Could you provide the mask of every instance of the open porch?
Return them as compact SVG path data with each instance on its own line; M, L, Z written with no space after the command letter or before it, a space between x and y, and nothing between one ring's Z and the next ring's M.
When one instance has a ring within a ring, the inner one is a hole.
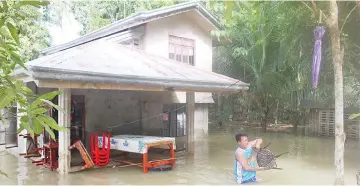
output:
M248 89L248 84L228 77L164 58L147 54L142 51L100 40L49 55L41 57L26 64L28 71L19 67L14 72L13 77L22 80L37 94L41 94L55 90L59 90L63 92L55 101L65 112L57 112L57 120L59 125L68 128L80 128L81 133L80 138L85 146L89 148L89 132L109 132L113 135L128 134L154 136L166 136L172 133L176 135L176 145L178 139L185 138L185 147L188 153L192 153L194 149L194 130L196 125L194 116L195 104L211 97L211 93L233 93ZM79 134L73 130L66 130L58 133L58 172L63 173L68 173L71 166L71 152L69 148L71 144L72 136ZM183 122L174 126L168 125L173 118L168 114L172 109L167 108L169 104L178 103L180 98L176 94L181 94L187 101L175 108L177 114L185 116ZM72 107L80 113L72 122L70 118Z

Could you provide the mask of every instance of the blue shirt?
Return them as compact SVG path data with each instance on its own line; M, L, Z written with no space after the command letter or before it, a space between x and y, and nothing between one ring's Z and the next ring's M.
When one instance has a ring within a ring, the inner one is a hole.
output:
M235 155L234 166L234 172L235 178L237 183L240 183L245 182L252 179L256 176L256 172L254 171L247 171L244 169L243 169L241 164L237 160ZM236 154L237 151L239 151L243 153L246 159L250 158L252 154L252 150L253 151L250 145L245 149L245 150L239 147L236 149L235 154ZM255 167L255 162L250 162L249 165L251 167Z

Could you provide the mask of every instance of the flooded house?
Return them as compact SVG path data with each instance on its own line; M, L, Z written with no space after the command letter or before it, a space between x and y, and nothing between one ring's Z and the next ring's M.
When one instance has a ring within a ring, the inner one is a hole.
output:
M193 1L176 5L138 13L69 42L43 50L41 57L26 63L27 70L20 67L16 68L13 77L22 81L37 94L41 94L56 90L64 92L53 101L63 108L65 112L53 113L59 125L71 129L66 131L59 131L57 152L59 157L58 171L62 173L68 173L70 169L71 153L68 149L75 139L80 139L88 151L90 143L89 137L90 133L103 132L108 132L115 136L123 134L132 135L169 137L175 138L176 148L180 149L184 148L191 154L193 150L192 142L208 134L208 105L213 104L212 93L234 93L248 89L249 84L223 75L212 72L212 43L211 31L222 29L216 18L201 5ZM26 152L29 140L16 134L8 136L7 144L15 144L8 148L20 153ZM6 129L14 132L21 122L14 120L13 128Z

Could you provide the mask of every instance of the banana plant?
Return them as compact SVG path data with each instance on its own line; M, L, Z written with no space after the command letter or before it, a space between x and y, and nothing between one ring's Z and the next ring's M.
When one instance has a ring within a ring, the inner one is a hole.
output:
M25 6L32 6L38 8L45 6L50 2L42 1L1 1L0 6L0 66L1 70L0 75L0 110L5 110L6 112L0 116L3 125L7 128L8 124L5 116L9 114L16 118L20 117L20 126L17 132L19 133L25 130L33 137L36 134L41 134L44 128L54 140L55 136L53 130L63 131L67 129L58 125L55 120L48 115L45 105L57 110L64 111L50 101L56 96L60 95L62 93L58 91L51 92L43 95L35 95L28 87L24 86L23 82L16 80L11 77L11 74L17 66L26 69L24 62L24 57L19 55L19 46L21 45L19 35L20 30L17 24L21 20L27 19L22 13L21 8ZM8 111L16 102L20 106L17 113L15 114ZM4 171L0 171L0 175L8 176Z

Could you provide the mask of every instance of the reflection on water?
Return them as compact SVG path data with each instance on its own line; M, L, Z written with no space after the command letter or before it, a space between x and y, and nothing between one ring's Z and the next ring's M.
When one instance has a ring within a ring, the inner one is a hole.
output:
M150 172L144 175L139 167L113 168L107 168L91 170L62 176L41 167L37 167L24 158L19 159L11 155L4 153L0 153L0 169L9 174L10 179L0 175L0 184L31 184L36 185L40 184L44 185L53 184L121 184L234 184L233 169L234 152L236 147L236 143L234 137L234 132L220 132L216 133L212 133L205 139L196 142L195 155L188 157L181 157L177 161L176 167L173 171L163 172ZM330 138L304 137L287 134L271 133L265 134L254 131L248 131L250 139L257 137L262 137L265 144L272 142L269 148L277 154L286 151L290 152L280 157L276 163L285 170L273 170L261 172L257 174L261 180L258 184L263 184L267 185L274 184L300 184L333 184L335 170L333 161L334 151L334 140ZM346 184L352 185L356 184L355 174L359 168L360 160L360 148L358 140L347 140L345 147L345 180Z

